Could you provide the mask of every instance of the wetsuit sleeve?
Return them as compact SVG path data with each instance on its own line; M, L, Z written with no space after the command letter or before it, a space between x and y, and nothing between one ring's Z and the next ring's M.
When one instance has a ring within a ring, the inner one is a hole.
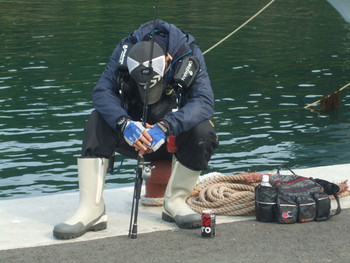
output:
M207 71L204 59L202 54L199 48L195 46L193 53L198 59L200 63L200 70L198 73L196 78L190 87L188 100L186 104L176 112L171 112L165 115L162 120L167 122L170 127L170 134L177 135L192 128L201 122L205 120L211 119L214 112L214 96Z
M122 40L112 54L109 62L93 91L93 95L92 96L93 100L93 104L95 108L102 116L109 125L116 131L117 120L123 116L128 116L127 112L123 109L120 98L116 93L117 87L117 82L118 61L122 48Z

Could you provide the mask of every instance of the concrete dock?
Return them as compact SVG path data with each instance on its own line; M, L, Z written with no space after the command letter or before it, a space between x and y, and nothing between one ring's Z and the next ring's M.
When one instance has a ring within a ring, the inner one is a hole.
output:
M350 196L341 198L342 213L325 222L313 222L301 224L285 225L257 222L254 217L235 217L217 216L217 236L209 239L201 238L199 229L187 230L178 229L175 225L161 220L161 207L150 207L140 206L139 219L138 238L132 240L127 237L129 225L133 188L126 187L117 189L105 190L104 195L109 220L107 230L96 232L90 232L79 238L67 241L61 241L53 238L52 231L54 225L64 221L72 215L78 205L79 198L78 193L67 193L30 198L14 199L0 201L0 262L136 262L210 262L344 262L350 263L350 237L349 232ZM298 174L304 176L325 179L336 183L350 179L350 164L338 165L294 170ZM337 206L332 202L332 209Z

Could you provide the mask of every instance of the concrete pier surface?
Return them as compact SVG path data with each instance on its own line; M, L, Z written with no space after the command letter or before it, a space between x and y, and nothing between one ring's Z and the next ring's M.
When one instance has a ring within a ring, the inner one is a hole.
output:
M104 195L109 220L107 230L96 232L90 232L79 238L67 241L55 240L52 235L52 230L55 224L62 222L73 214L78 205L79 197L78 193L66 193L29 198L13 199L0 201L0 262L126 262L264 262L350 262L350 237L349 233L350 197L341 198L342 213L327 221L288 225L256 222L255 217L217 216L217 237L207 239L200 236L200 229L185 230L177 228L175 224L169 223L161 220L161 207L150 207L140 206L138 225L138 239L131 239L127 237L129 226L133 187L105 190ZM296 173L303 176L325 179L336 183L350 179L350 164L337 165L302 169L295 169ZM337 206L332 202L332 209Z

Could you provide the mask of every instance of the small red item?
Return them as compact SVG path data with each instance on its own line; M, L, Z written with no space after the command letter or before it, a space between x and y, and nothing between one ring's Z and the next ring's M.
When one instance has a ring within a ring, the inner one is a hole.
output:
M178 148L176 144L176 136L173 135L169 135L168 139L167 137L167 142L166 147L168 152L171 153L176 153L178 150Z

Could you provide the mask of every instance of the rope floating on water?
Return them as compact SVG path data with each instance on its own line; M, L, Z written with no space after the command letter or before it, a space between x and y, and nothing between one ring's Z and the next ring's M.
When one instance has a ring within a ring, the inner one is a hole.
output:
M267 8L276 0L273 0L271 1L261 9L254 15L245 22L240 26L225 37L221 40L205 51L203 52L203 56L204 55L219 45L230 37L237 32L251 21L255 18Z
M348 83L336 91L310 104L309 104L303 108L307 109L319 103L323 104L322 107L323 112L324 111L328 111L327 110L339 107L339 93L345 89L349 87L350 87L350 83Z

